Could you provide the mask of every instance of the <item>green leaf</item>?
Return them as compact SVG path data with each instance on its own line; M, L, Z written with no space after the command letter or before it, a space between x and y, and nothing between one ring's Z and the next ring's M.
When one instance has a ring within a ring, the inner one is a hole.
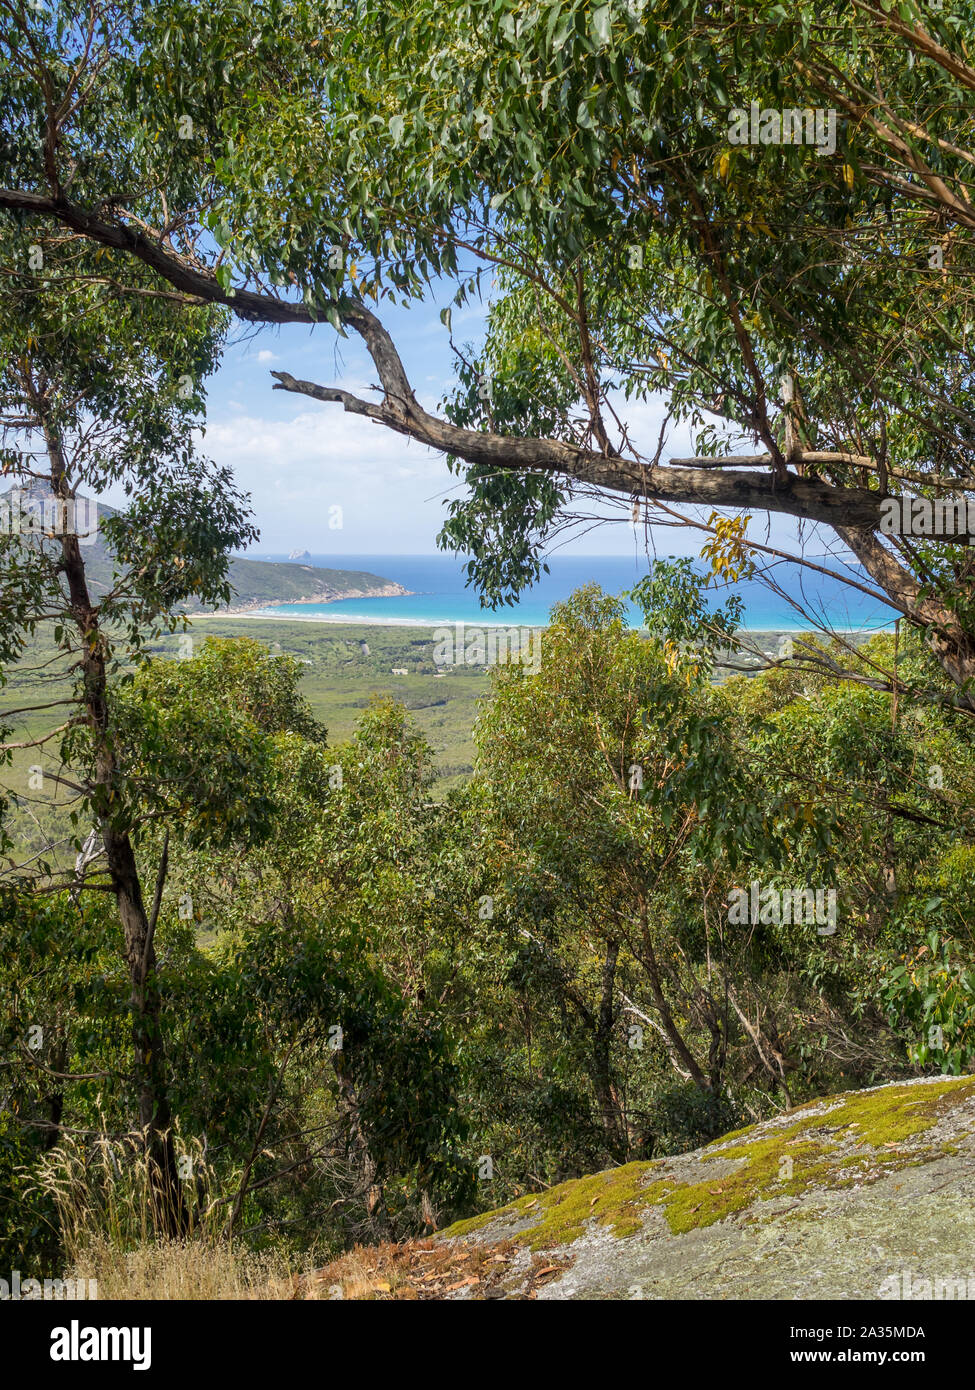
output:
M609 5L603 5L594 12L592 19L593 31L598 41L603 45L609 44L611 34L611 9Z

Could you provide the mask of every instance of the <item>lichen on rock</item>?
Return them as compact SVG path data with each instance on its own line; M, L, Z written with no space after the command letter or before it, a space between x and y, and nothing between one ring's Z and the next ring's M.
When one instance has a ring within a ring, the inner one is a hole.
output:
M607 1297L876 1297L886 1258L920 1261L919 1246L939 1245L941 1263L967 1259L974 1231L971 1200L975 1192L975 1077L955 1078L928 1078L824 1098L724 1137L692 1153L649 1162L637 1162L566 1183L449 1227L440 1239L488 1242L504 1239L533 1252L548 1250L574 1255L573 1268L546 1288L540 1297ZM712 1288L712 1261L724 1267L766 1265L763 1275L750 1274L748 1289ZM874 1239L875 1267L853 1258L841 1233L851 1225ZM806 1258L816 1260L815 1291L802 1294ZM918 1210L939 1193L936 1216L918 1226ZM843 1292L829 1293L830 1266L842 1276ZM958 1218L946 1226L942 1217L952 1207ZM903 1204L914 1202L908 1219ZM775 1256L781 1267L767 1268Z

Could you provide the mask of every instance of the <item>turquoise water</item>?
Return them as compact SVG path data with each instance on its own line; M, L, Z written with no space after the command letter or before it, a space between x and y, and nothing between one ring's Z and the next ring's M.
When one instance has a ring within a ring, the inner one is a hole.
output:
M464 561L456 556L315 555L310 563L321 567L366 570L410 589L410 597L347 599L327 604L280 604L261 611L277 615L361 623L434 625L499 623L528 626L545 625L551 607L583 584L597 582L606 592L616 594L633 587L647 571L647 560L617 557L555 557L549 561L551 570L512 607L484 611L472 590L465 587ZM892 610L844 584L799 566L776 562L769 571L787 598L778 596L757 578L716 592L714 603L720 605L731 591L740 595L744 605L743 627L753 630L804 630L814 626L814 617L839 631L889 626L897 615ZM639 613L630 603L627 614L634 625L639 623ZM861 571L848 568L845 572L862 580ZM265 558L286 559L279 554ZM800 612L788 598L800 604Z

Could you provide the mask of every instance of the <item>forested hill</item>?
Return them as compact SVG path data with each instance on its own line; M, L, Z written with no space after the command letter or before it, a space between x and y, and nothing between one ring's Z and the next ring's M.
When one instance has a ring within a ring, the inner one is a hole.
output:
M386 578L364 571L321 568L302 563L266 561L235 557L230 560L230 580L234 593L229 611L240 611L280 602L327 602L347 597L394 596L408 593L402 586ZM110 587L113 570L112 556L102 534L98 533L83 548L87 579L94 597L104 592ZM23 510L29 498L43 495L21 487L0 494L0 514L6 527L7 508ZM114 508L98 503L97 516L100 521L115 515ZM84 503L79 508L79 528L87 523ZM187 608L200 608L198 603L190 603ZM20 493L19 509L15 493Z
M231 607L231 611L278 602L327 602L343 598L394 596L405 595L408 591L396 582L369 572L315 567L307 564L254 560L238 557L230 561L230 579L236 595Z

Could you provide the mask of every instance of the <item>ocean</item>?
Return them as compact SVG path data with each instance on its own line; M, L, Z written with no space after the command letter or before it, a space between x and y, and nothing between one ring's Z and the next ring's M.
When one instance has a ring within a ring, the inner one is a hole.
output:
M366 570L408 588L410 596L347 599L325 604L278 604L259 611L265 614L338 622L439 626L459 623L535 626L546 625L552 605L568 597L579 586L595 582L607 593L618 594L633 587L647 571L647 557L555 556L549 560L550 570L511 607L483 610L473 590L465 586L464 559L455 555L438 554L429 556L363 555L312 555L310 564L326 568ZM792 563L771 562L770 571L780 595L756 578L715 591L713 602L720 605L731 591L740 595L743 602L743 627L752 631L805 631L822 621L838 632L889 627L897 616L890 608L841 582ZM627 605L627 619L638 627L641 615L631 603ZM844 571L868 583L859 568L850 567ZM287 555L262 555L252 557L285 561ZM840 568L835 561L826 561L834 568Z

